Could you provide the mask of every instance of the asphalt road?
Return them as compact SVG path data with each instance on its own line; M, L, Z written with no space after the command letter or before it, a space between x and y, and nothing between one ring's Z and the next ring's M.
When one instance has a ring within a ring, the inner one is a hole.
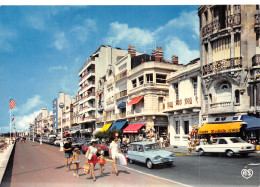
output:
M246 158L237 157L233 158L229 158L225 156L215 155L200 156L196 155L176 156L174 164L172 167L162 166L157 166L153 169L149 169L143 164L138 163L132 164L129 163L128 167L142 172L147 173L189 185L194 186L256 186L260 186L260 154L254 154L256 153L250 155ZM242 178L241 171L245 166L249 169L253 169L253 176L248 179ZM255 165L247 165L252 163Z
M83 169L80 168L79 173L79 177L73 177L73 171L66 172L65 164L64 153L59 151L59 148L50 145L28 142L24 144L17 142L13 159L9 165L3 181L0 187L22 187L55 186L67 187L80 186L129 186L171 186L173 187L178 186L185 186L178 183L142 173L135 171L131 169L118 166L119 176L111 174L112 168L112 162L107 162L104 175L100 176L99 171L99 165L95 168L96 179L95 183L90 176L83 174ZM80 155L80 159L81 161L80 166L84 164L86 160L85 155Z

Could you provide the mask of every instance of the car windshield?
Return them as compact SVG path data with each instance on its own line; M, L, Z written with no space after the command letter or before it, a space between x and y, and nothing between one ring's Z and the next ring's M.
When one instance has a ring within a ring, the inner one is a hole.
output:
M159 148L159 144L158 143L154 143L154 144L145 145L144 148L145 146L145 151L149 151L158 150Z
M245 143L245 141L244 141L240 138L231 138L230 141L231 139L232 143Z

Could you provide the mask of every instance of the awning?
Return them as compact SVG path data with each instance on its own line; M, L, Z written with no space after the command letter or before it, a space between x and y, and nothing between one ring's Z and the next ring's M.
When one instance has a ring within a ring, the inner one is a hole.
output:
M137 97L131 100L128 104L129 105L137 104L144 96L139 96L141 97Z
M235 133L240 132L240 128L242 127L242 122L232 122L230 123L224 123L208 124L206 123L202 125L203 126L199 129L198 134L207 134L224 133Z
M114 122L110 129L111 130L115 128L116 131L117 129L117 131L121 129L125 124L127 122L125 119L124 121L120 121Z
M112 124L113 123L107 123L109 124L105 124L100 131L103 132L107 131L110 127Z
M123 133L138 133L138 130L145 124L143 123L139 124L131 124L126 127L123 131Z
M96 97L96 98L100 97L98 96L103 92L101 92L97 94Z
M123 102L118 105L118 109L121 108L126 108L126 104L127 103Z
M253 130L260 129L260 118L258 118L254 116L242 115L241 118L242 121L247 123L246 131L247 130Z

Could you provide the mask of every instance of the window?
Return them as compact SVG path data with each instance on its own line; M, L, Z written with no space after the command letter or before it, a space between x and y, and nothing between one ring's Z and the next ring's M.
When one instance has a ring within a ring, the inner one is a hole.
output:
M176 134L180 134L180 126L179 121L176 121Z
M137 87L136 79L132 80L132 82L133 88Z
M146 74L147 83L153 83L153 74Z
M238 120L238 117L233 117L233 120Z
M143 146L141 145L137 145L137 149L139 152L143 152Z
M184 121L184 128L185 134L189 134L189 121Z
M227 144L227 143L225 139L219 139L219 144Z
M215 121L220 121L220 118L215 118Z
M179 100L179 93L178 90L179 92L178 88L178 84L174 84L174 87L176 100Z
M197 97L197 77L193 77L195 78L192 78L192 82L193 86L194 96Z
M139 84L142 85L143 85L144 80L143 82L143 76L141 76L137 79L139 79Z
M156 83L161 83L166 84L166 79L167 75L156 74Z
M235 90L235 103L238 104L240 103L240 97L239 90Z

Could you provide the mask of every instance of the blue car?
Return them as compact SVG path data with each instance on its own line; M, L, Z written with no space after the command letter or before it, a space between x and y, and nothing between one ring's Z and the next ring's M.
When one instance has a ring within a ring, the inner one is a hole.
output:
M165 164L171 166L173 163L175 156L175 154L171 152L160 149L160 147L158 143L150 142L135 142L130 144L128 152L126 156L129 162L129 163L133 164L135 162L145 163L147 167L147 168L152 169L154 165L163 164Z

